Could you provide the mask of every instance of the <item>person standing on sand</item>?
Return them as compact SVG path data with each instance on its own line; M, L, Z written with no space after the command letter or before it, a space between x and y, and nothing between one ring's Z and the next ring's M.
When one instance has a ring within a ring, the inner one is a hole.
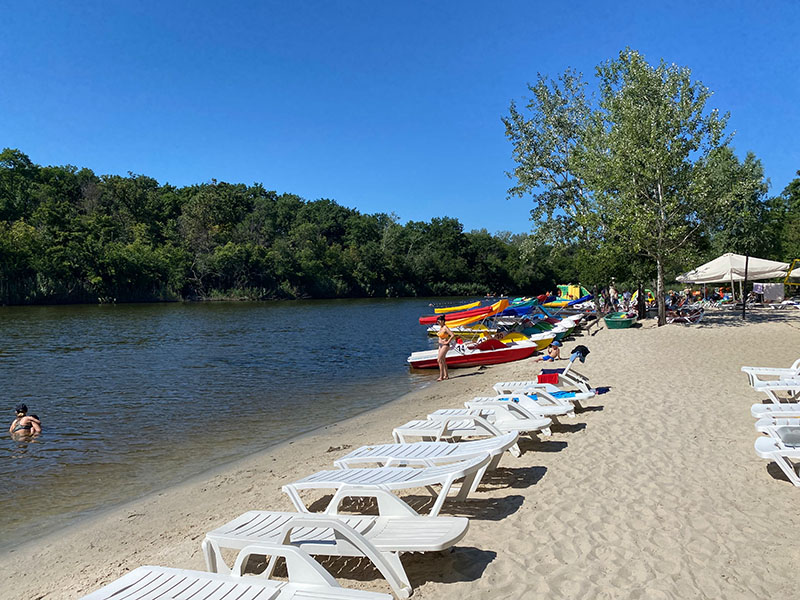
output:
M612 311L617 310L618 302L618 293L614 284L612 283L609 288L609 298Z
M439 330L437 334L438 340L438 351L437 360L439 368L439 377L437 381L449 379L446 361L446 355L449 349L449 346L454 336L453 332L446 326L446 320L444 315L440 315L437 319L437 323L439 326Z

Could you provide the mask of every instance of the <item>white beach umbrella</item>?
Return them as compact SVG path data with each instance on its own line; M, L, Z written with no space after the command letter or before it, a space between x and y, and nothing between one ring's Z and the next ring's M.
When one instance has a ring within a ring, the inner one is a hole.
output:
M677 277L676 280L685 283L731 283L745 280L745 271L747 281L770 279L781 277L785 277L789 267L789 263L744 256L732 253L727 253L711 261Z

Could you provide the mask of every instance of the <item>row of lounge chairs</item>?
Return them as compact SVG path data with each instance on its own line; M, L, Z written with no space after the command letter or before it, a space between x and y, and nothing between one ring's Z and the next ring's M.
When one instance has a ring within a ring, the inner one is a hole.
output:
M517 444L519 435L549 435L553 419L575 417L575 406L595 395L586 377L574 372L571 361L566 369L550 370L558 383L574 386L578 391L566 392L555 384L536 381L502 382L495 385L496 396L480 397L466 402L464 409L442 409L393 429L394 443L365 446L352 451L334 462L336 469L321 471L282 487L298 512L250 511L208 533L201 544L208 572L156 567L141 567L84 598L88 600L169 598L175 600L327 598L341 600L388 600L388 594L341 588L332 576L309 555L369 558L399 598L408 598L413 590L399 557L404 552L431 552L449 549L466 535L469 519L438 514L452 491L456 500L464 500L475 492L485 472L495 468L506 451L517 456L521 453ZM426 487L435 499L428 515L420 515L393 492ZM333 489L333 496L322 513L311 513L300 492ZM377 515L340 513L343 502L356 498L371 498L377 506ZM265 570L258 576L243 577L247 563L254 555L270 557ZM272 579L279 559L284 559L289 578ZM222 554L228 551L239 551L233 566L229 568Z
M751 414L756 419L755 428L762 436L755 441L755 453L762 458L775 462L793 485L800 487L800 479L795 461L800 460L800 358L787 368L757 367L742 367L753 389L766 394L768 402L755 404L751 407Z

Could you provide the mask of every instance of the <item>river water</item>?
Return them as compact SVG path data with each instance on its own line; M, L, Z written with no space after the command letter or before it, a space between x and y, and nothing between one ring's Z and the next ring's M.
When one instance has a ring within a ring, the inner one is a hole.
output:
M160 489L318 427L356 415L433 381L437 373L410 372L405 361L410 352L430 345L416 318L432 312L426 299L389 299L258 303L194 303L0 308L0 380L6 429L14 417L13 406L22 401L43 421L43 434L29 441L15 440L5 432L0 439L0 550L70 524L96 511Z

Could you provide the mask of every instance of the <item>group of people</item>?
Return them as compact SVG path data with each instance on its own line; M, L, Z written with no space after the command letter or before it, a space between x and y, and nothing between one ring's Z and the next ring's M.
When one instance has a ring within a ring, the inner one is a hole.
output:
M626 290L620 294L613 282L608 288L604 288L600 291L598 299L598 306L601 312L604 313L619 311L627 311L632 309L632 295L630 291Z

